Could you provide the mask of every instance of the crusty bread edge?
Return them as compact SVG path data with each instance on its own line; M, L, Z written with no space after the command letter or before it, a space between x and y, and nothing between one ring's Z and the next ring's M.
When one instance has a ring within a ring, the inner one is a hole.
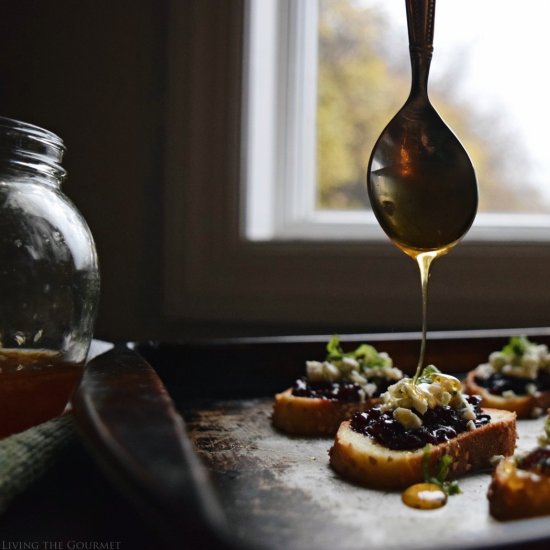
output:
M489 511L492 517L500 521L504 521L550 514L550 477L529 471L518 469L513 458L508 458L500 462L493 473L487 495L489 502Z
M535 395L531 395L507 397L491 394L487 389L478 385L475 381L475 371L470 371L467 375L464 381L464 386L466 393L479 395L482 399L481 406L491 408L511 411L516 413L518 418L523 419L533 417L534 412L537 413L536 409L540 409L540 415L550 406L550 391L539 392Z
M378 398L369 399L364 402L346 402L334 401L326 399L296 396L292 395L292 388L275 395L272 417L272 422L275 428L287 434L305 436L334 436L342 421L350 419L354 412L366 410L379 402Z
M394 451L381 446L369 437L351 430L349 420L342 423L336 435L335 441L329 452L331 467L344 478L355 483L376 489L391 490L402 489L424 480L423 473L423 449L412 451ZM453 479L469 472L490 467L490 459L495 455L513 455L517 439L516 424L516 414L508 411L488 409L483 411L491 415L491 422L473 431L463 433L449 441L432 447L430 458L431 471L435 472L440 459L446 453L453 458L448 479Z

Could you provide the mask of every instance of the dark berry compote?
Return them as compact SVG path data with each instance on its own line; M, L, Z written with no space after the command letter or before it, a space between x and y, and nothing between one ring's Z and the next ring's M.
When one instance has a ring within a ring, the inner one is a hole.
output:
M298 397L320 398L334 401L347 402L361 402L361 386L353 383L325 382L319 382L311 383L304 376L303 378L297 379L292 387L292 395ZM376 385L376 389L371 396L366 396L367 398L372 397L378 397L395 381L391 381L383 377L373 377L368 382Z
M521 459L518 464L518 467L525 470L530 470L543 475L550 476L550 446L545 446L543 447L539 447L535 449Z
M422 420L422 426L418 428L406 428L393 417L392 411L381 412L379 405L367 411L355 413L351 420L351 429L366 436L370 437L385 447L395 450L413 450L421 448L428 444L436 445L447 441L468 430L468 421L462 417L461 412L447 406L438 406L432 409L428 409L423 415L415 412ZM480 408L481 397L475 396L466 396L466 400L471 404L476 416L474 423L477 428L490 422L490 416L482 412Z
M528 386L533 385L537 391L546 391L550 390L550 373L540 370L536 379L511 376L497 372L492 374L486 378L478 376L475 377L475 381L478 386L486 388L490 393L501 396L504 392L511 391L518 395L528 395Z

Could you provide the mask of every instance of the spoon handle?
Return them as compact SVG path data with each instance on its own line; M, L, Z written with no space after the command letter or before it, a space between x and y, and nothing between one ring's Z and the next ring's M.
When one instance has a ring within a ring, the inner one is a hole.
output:
M409 47L411 59L412 79L411 96L422 102L427 101L427 90L429 71L433 50L434 23L435 15L435 0L405 0L406 6L408 31L409 37Z
M406 0L406 7L410 49L425 54L431 55L433 48L434 22L435 16L435 0Z

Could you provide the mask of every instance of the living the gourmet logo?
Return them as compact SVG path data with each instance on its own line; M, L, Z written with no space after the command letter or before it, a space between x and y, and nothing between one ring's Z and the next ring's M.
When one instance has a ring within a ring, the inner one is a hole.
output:
M2 540L0 543L0 550L122 550L121 541L78 541L74 540L64 541L14 541Z

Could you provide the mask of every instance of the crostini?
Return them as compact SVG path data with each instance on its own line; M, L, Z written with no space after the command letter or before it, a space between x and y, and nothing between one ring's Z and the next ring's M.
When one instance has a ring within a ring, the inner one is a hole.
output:
M550 405L550 354L547 345L533 343L523 336L511 337L502 350L491 353L486 363L480 365L468 373L464 383L465 391L470 394L480 395L482 406L516 412L518 418L540 417Z
M516 416L514 412L479 408L480 398L476 396L467 396L462 393L460 381L455 377L443 374L433 366L427 366L417 380L404 378L390 387L381 397L381 403L367 411L355 413L351 419L341 424L329 453L331 467L345 479L371 488L387 490L403 489L413 484L423 481L426 456L425 447L430 444L429 467L434 469L445 454L453 458L448 478L454 479L463 474L490 466L491 458L495 455L509 456L513 454L516 442Z
M540 438L539 446L527 454L506 458L499 463L495 469L488 492L490 514L496 519L503 521L537 516L550 515L550 417L545 420L545 434Z
M324 361L306 361L306 376L295 381L293 386L275 396L272 420L274 427L288 434L307 436L333 436L343 420L349 419L355 411L366 410L379 402L379 397L389 386L404 377L402 371L393 366L392 360L387 353L378 351L370 344L363 344L353 351L344 353L338 336L333 336L327 346L327 354Z

